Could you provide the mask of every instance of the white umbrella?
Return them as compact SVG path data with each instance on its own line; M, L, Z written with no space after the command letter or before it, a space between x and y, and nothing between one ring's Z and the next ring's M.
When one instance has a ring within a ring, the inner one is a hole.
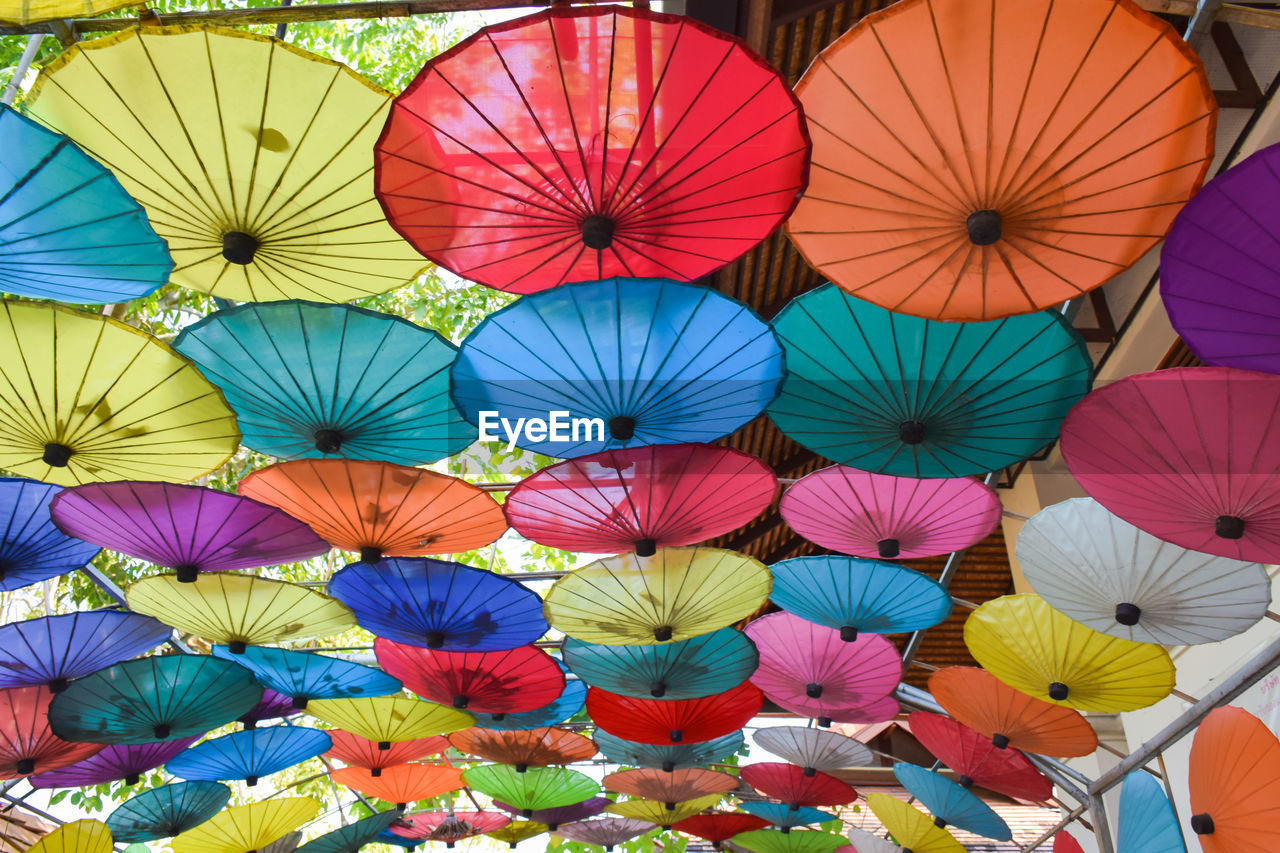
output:
M854 739L834 731L796 726L780 726L757 730L752 737L758 746L788 762L804 768L806 775L812 775L814 771L828 772L843 768L868 766L872 764L872 753L866 746Z
M892 842L861 829L853 828L849 830L848 839L858 853L898 853L902 849Z

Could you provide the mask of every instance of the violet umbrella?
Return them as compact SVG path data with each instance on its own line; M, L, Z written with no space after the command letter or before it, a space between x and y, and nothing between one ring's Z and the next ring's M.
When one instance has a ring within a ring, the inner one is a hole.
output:
M262 699L251 709L237 719L247 729L255 728L257 723L267 720L287 717L298 713L300 709L296 708L292 697L277 692L269 688L264 688Z
M542 809L534 809L526 819L545 825L551 831L563 824L583 820L599 815L613 802L605 797L593 797L578 803L561 807ZM496 800L492 802L495 807L514 815L523 815L524 809Z
M137 785L141 780L141 774L160 767L198 740L199 735L176 740L137 744L115 744L107 746L95 755L71 765L32 776L28 780L35 788L65 788L98 785L121 780L127 785Z
M42 617L0 626L0 688L17 687L44 683L55 693L65 690L70 680L90 674L118 662L144 654L164 642L172 633L170 628L153 618L139 614L114 611L92 611Z
M98 554L99 547L66 535L53 524L49 511L49 505L62 487L23 478L0 477L0 591L15 589L74 571L84 566Z
M654 824L641 820L625 817L606 817L566 824L555 830L553 834L569 840L602 847L607 851L612 851L616 845L637 837L656 828Z

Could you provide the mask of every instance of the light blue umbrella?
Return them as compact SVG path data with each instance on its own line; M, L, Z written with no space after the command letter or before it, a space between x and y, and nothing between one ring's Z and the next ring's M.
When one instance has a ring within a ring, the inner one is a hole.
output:
M808 807L791 808L788 804L768 802L743 802L738 805L744 811L768 821L775 827L786 828L819 824L840 819L836 815Z
M895 775L905 788L923 804L933 815L936 824L942 827L953 825L968 832L1002 841L1012 840L1011 831L1003 819L983 801L967 789L933 771L912 764L896 763L893 769Z
M244 730L212 739L191 747L168 761L164 768L172 774L188 780L209 781L245 780L248 785L256 785L261 777L273 774L320 755L332 747L331 737L325 732L309 728L281 725Z
M1145 771L1137 770L1128 774L1122 783L1118 822L1117 853L1186 853L1186 846L1174 811L1160 783Z
M742 632L732 628L724 628L692 639L663 644L635 646L592 644L569 637L565 638L562 653L569 668L588 684L616 694L642 698L662 698L672 700L701 698L731 689L749 678L758 665L759 657L754 645Z
M225 646L213 646L213 656L231 661L251 671L260 684L277 692L290 697L295 708L303 710L310 699L328 699L364 696L383 696L397 693L403 688L400 681L375 668L306 651L296 651L260 646L249 646L241 653L233 653Z

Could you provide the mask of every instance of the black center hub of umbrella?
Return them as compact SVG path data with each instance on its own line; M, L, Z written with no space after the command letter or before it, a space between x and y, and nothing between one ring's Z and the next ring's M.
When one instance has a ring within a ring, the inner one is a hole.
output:
M663 642L671 640L673 634L673 630L672 626L666 625L662 625L654 627L653 634L656 641Z
M248 265L253 263L257 251L261 244L256 238L244 232L230 231L224 234L222 240L222 253L225 260L238 265Z
M376 563L382 560L383 554L382 549L374 546L365 546L360 548L360 561L364 563Z
M52 467L66 467L75 451L70 447L60 443L50 442L45 444L42 455L42 459L44 463Z
M517 773L526 773L529 765L526 763L517 763L514 765Z
M55 694L63 692L68 688L69 684L68 679L60 677L50 681L47 685L50 692Z
M806 695L810 698L817 699L821 697L823 693L823 686L818 683L808 683L805 688Z
M639 557L652 557L656 552L657 547L655 540L651 538L643 538L635 542L635 554Z
M503 721L506 717L506 712L500 712L498 713L494 713L490 715L493 721Z
M1215 519L1215 534L1221 538L1235 540L1243 538L1245 531L1245 520L1239 517L1230 515L1221 515Z
M674 729L669 732L670 740L673 743L679 743L683 741L683 731L678 729Z
M158 723L153 728L153 735L158 739L164 739L169 737L172 731L170 723Z
M227 646L230 653L239 655L245 653L247 649L247 644L245 641L237 640L230 640Z
M821 716L816 719L817 726L823 728L830 728L833 723L832 719L828 717L821 717Z
M1207 813L1201 813L1192 816L1190 822L1192 828L1195 833L1199 835L1205 835L1214 834L1215 830L1215 825L1211 816Z
M966 789L972 787L975 783L973 779L966 775L962 774L958 777L957 781L960 786Z
M966 220L966 227L970 241L973 245L984 246L991 245L999 241L1003 235L1003 218L999 212L989 209L983 209L971 213Z
M582 241L588 248L601 251L610 248L614 238L615 226L614 220L604 215L595 214L585 218L581 224Z
M322 428L315 431L314 436L314 446L320 452L326 454L337 454L342 447L344 436L339 430L328 428Z
M426 647L430 649L441 649L445 641L445 633L442 631L435 630L426 632L425 637Z
M667 693L667 685L661 681L651 682L649 686L650 695L655 698L662 698Z
M1010 744L1010 740L1005 734L997 733L992 736L992 745L998 749L1007 749Z
M674 811L677 804L673 801L668 802L664 802L664 807L669 811Z
M370 773L371 777L380 777L382 774L382 768L378 767L379 768L371 768Z
M15 769L19 775L25 776L33 774L35 770L35 764L34 759L28 757L19 759L16 763Z
M132 773L126 775L123 781L127 785L136 785L140 783L140 774L136 773Z
M936 827L944 829L949 825L946 821L940 817L935 817L933 822Z
M1066 684L1059 682L1051 682L1048 688L1048 695L1056 701L1063 701L1067 699L1069 694L1069 689Z
M618 441L626 441L630 440L634 437L637 424L636 418L625 415L619 415L610 418L607 423L609 434L612 439Z
M256 786L259 780L257 776L253 775L245 776L245 780L246 785L251 786Z
M387 751L391 749L391 742L387 741L379 741L377 745L378 750L383 751Z
M675 767L675 763L671 761L664 761L661 766L662 771L669 773L674 772Z
M857 626L845 625L840 628L839 636L842 641L851 643L857 640L859 636Z
M927 432L925 424L916 420L907 420L899 424L898 429L898 436L903 443L910 445L918 445L924 442Z
M1141 609L1137 606L1131 603L1117 603L1115 610L1115 619L1119 624L1127 626L1133 626L1139 623L1141 615Z
M812 778L816 777L817 771L816 767L804 767L802 770L803 776Z
M308 697L295 695L291 697L291 705L294 709L301 710L306 709L309 700Z
M180 583L193 583L197 581L199 574L199 567L193 564L182 564L174 567L175 579Z
M459 694L455 694L452 698L452 704L454 708L462 710L467 709L469 702L469 697Z
M899 540L894 538L887 538L877 541L877 549L879 557L886 559L896 558L900 555L901 551Z

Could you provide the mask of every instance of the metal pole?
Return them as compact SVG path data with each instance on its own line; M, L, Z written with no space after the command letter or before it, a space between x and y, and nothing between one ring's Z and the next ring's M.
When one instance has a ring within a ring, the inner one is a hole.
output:
M29 38L23 53L13 75L8 84L0 101L3 105L8 106L12 105L21 82L29 70L44 39L45 34L33 34Z

